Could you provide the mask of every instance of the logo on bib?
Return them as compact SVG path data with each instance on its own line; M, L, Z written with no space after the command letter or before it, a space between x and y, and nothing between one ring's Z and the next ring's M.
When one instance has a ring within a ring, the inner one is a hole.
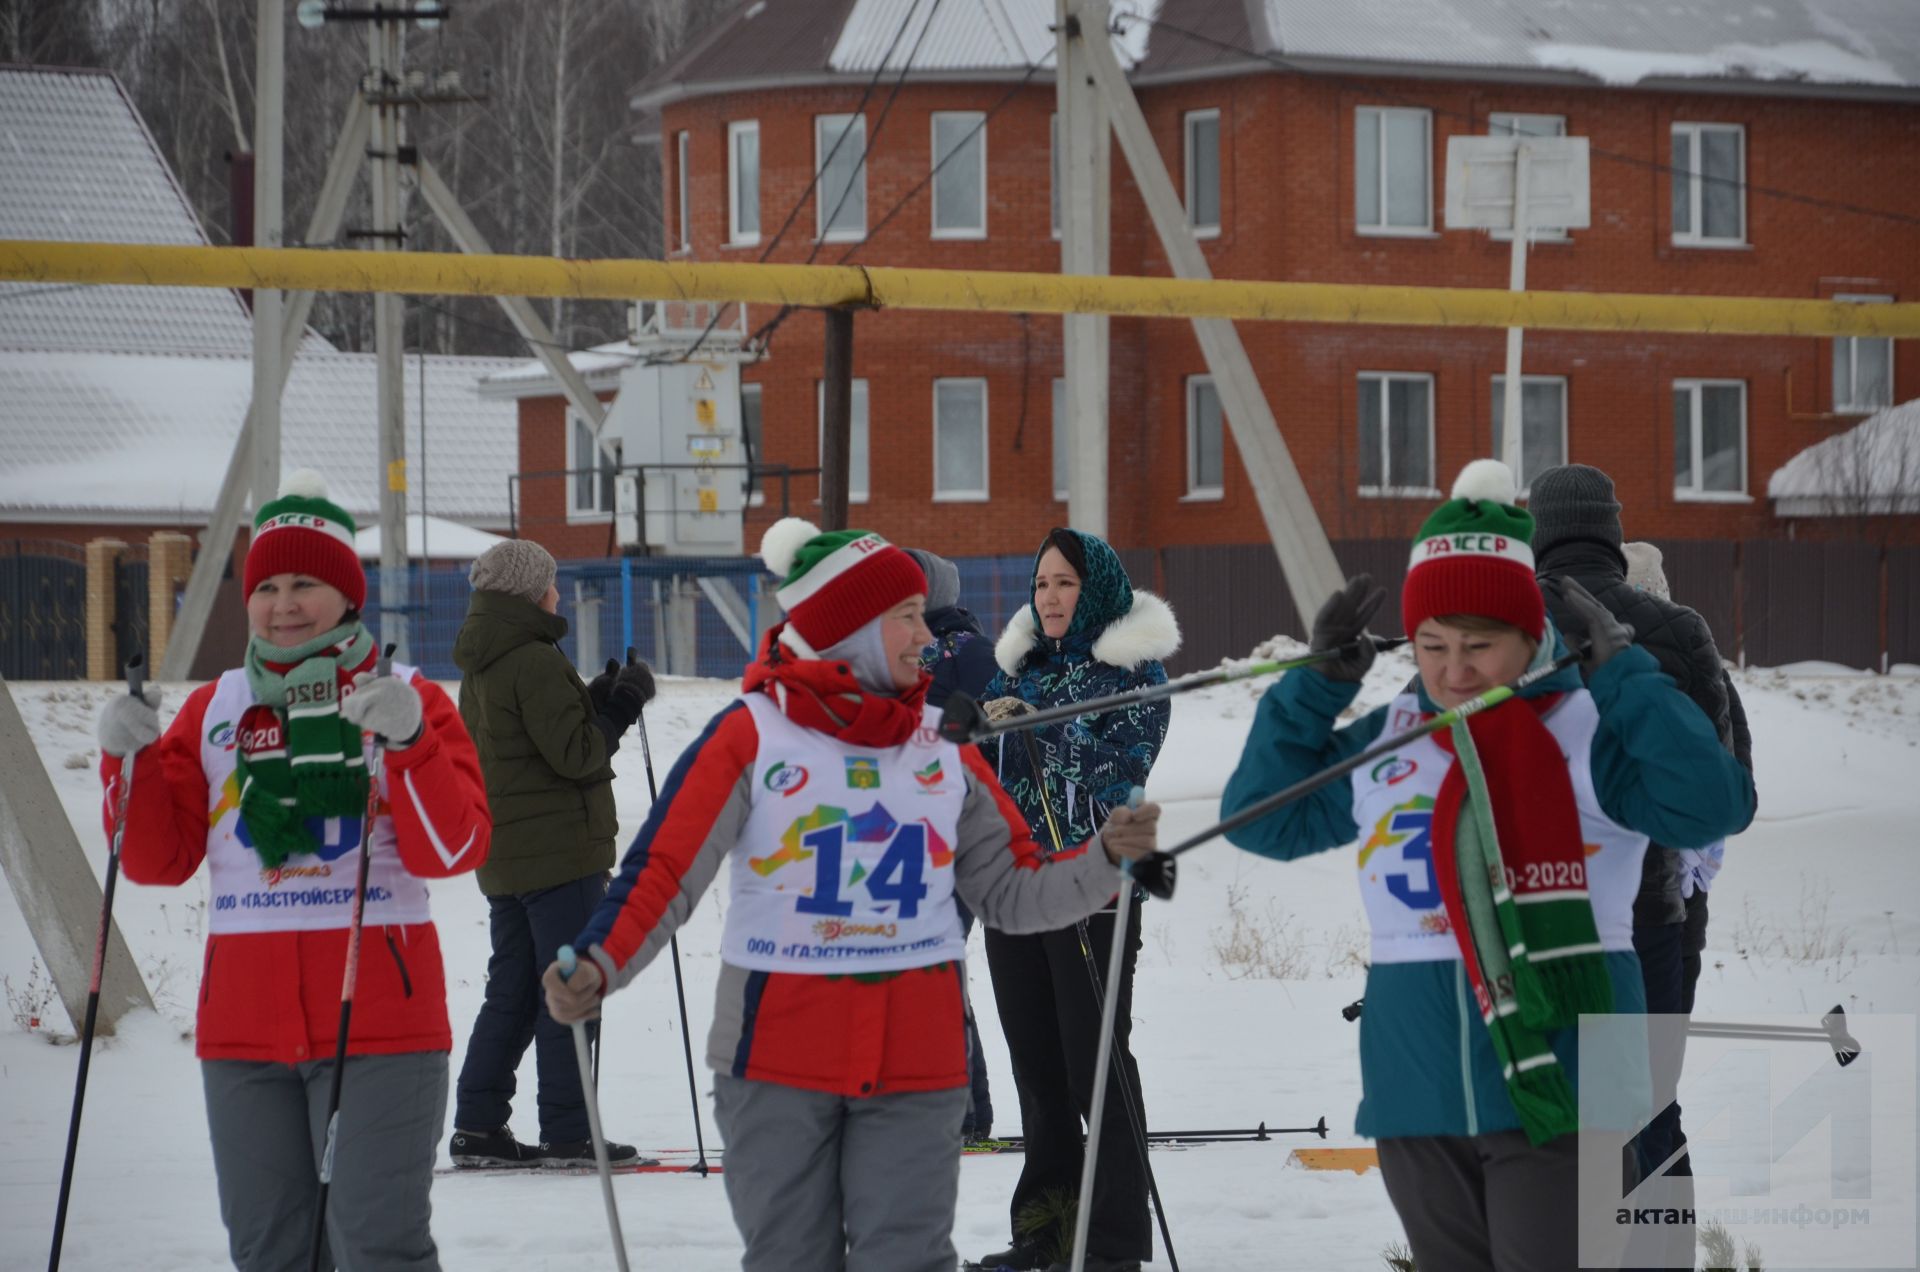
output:
M225 749L233 749L236 741L235 727L233 721L221 721L211 727L207 735L208 744Z
M851 756L845 759L847 784L852 789L858 790L865 789L878 790L881 786L881 778L877 759L873 757Z
M1390 786L1398 783L1413 775L1417 770L1417 762L1400 757L1390 757L1378 764L1370 772L1370 780Z
M791 796L805 787L810 777L808 770L801 766L777 762L765 772L763 783L765 788L785 796Z
M944 776L940 760L936 759L924 768L914 772L914 777L921 790L931 792L942 788Z

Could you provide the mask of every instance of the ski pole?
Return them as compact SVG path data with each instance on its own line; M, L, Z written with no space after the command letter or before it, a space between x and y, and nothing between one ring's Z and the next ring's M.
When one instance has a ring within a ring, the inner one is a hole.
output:
M1084 1272L1091 1215L1091 1203L1103 1117L1105 1088L1112 1057L1117 1003L1133 884L1130 861L1123 861L1121 868L1123 880L1116 902L1114 927L1101 1010L1101 1029L1097 1052L1086 1141L1075 1220L1075 1228L1070 1272ZM1163 1213L1161 1217L1163 1242L1166 1236ZM1169 1243L1169 1261L1173 1264L1173 1254Z
M957 691L948 698L938 729L943 739L961 745L978 742L1009 732L1035 729L1061 721L1079 719L1212 686L1283 672L1340 658L1358 644L1357 640L1332 650L1314 652L1289 659L1231 663L1155 685L1079 702L1067 703L996 722L986 721L975 698ZM1407 643L1406 638L1365 637L1378 650L1388 650Z
M309 1259L309 1272L320 1272L324 1245L326 1211L334 1163L353 1000L355 992L374 828L377 816L385 739L376 733L372 750L367 762L368 793L360 837L360 856L344 966L340 1012L330 1085L329 1105ZM397 645L390 643L382 650L375 667L376 678L391 675L391 657Z
M704 1177L709 1175L710 1169L705 1156L694 1063L691 1049L690 1028L686 1004L680 954L676 934L669 937L691 1105L695 1127L698 1162L692 1169ZM657 804L658 795L643 709L637 721L651 800ZM629 663L635 659L635 650L629 646L628 653Z
M609 1160L599 1112L596 1089L590 1078L590 1066L585 1020L575 1020L571 1026L577 1061L580 1071L597 1169L599 1175L619 1272L630 1272L613 1189ZM577 966L577 957L571 945L564 945L556 952L562 979L569 979Z
M1207 1130L1165 1131L1150 1131L1146 1137L1152 1144L1173 1146L1221 1142L1269 1142L1282 1135L1307 1134L1326 1139L1330 1129L1322 1116L1314 1126L1270 1127L1263 1122L1254 1127ZM1007 1149L1025 1149L1025 1136L1012 1136L992 1143Z
M1269 815L1275 811L1420 738L1447 729L1473 715L1507 701L1533 685L1578 663L1587 653L1584 644L1549 663L1433 716L1427 722L1387 739L1255 803L1167 849L1156 852L1134 864L1132 875L1149 893L1163 900L1172 897L1177 881L1177 857L1217 837Z
M59 1268L84 1099L97 1017L114 896L134 774L136 754L129 754L123 760L113 834L106 866L101 914L97 932L72 1105L49 1260L49 1272L55 1272ZM126 665L125 676L129 694L141 697L143 680L143 655L136 654Z

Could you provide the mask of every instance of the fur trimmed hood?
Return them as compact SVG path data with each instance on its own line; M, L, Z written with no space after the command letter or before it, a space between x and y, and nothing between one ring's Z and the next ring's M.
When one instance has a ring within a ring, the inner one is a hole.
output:
M1177 620L1168 602L1152 593L1134 588L1129 612L1112 621L1093 642L1090 651L1095 660L1128 671L1147 661L1165 660L1178 650L1182 640ZM1047 647L1030 604L1016 612L995 644L995 661L1009 676L1018 675L1027 655L1037 650L1045 651Z

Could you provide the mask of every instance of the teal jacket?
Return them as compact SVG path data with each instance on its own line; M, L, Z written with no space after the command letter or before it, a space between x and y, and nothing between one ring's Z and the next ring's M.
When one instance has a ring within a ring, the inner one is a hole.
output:
M1475 1135L1520 1128L1491 1042L1459 960L1375 965L1369 969L1360 1034L1363 1094L1355 1129L1370 1138L1427 1135ZM1659 669L1654 657L1636 646L1609 660L1587 686L1601 717L1592 745L1592 777L1604 813L1616 823L1673 847L1701 846L1738 831L1750 820L1755 799L1751 777L1721 746L1711 722ZM1285 675L1263 698L1242 757L1222 796L1223 817L1369 747L1379 739L1388 714L1385 705L1343 729L1334 724L1358 693L1358 685L1333 681L1309 669ZM1228 834L1230 842L1265 857L1289 860L1353 843L1358 836L1350 783L1342 780ZM1630 951L1605 954L1618 1012L1645 1012L1645 996L1637 960ZM1577 1088L1577 1033L1567 1029L1550 1037L1554 1050ZM1531 687L1525 696L1580 689L1579 670L1570 668ZM1422 708L1438 710L1420 689Z

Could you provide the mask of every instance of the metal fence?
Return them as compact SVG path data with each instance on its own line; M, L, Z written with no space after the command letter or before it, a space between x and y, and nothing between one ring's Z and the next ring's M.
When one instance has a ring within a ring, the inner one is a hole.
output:
M0 673L8 679L79 679L86 675L86 634L85 623L86 573L84 549L59 541L17 539L0 550Z
M145 544L132 544L121 551L115 564L114 577L115 603L113 628L116 650L114 666L124 668L136 654L144 655L149 647L150 617L149 569L148 550Z

